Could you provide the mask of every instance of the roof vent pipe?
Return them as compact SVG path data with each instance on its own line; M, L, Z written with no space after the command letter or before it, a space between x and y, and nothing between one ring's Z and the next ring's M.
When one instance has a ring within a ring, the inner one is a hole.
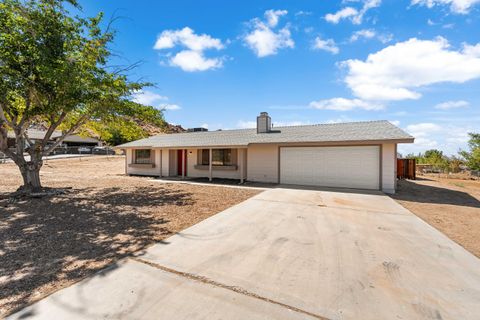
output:
M257 116L257 133L267 133L271 131L271 119L267 112L261 112L259 116Z

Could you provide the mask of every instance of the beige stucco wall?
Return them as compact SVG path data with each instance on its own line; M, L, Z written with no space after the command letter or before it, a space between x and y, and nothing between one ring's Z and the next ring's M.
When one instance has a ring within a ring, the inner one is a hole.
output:
M127 149L126 152L126 160L127 166L126 170L127 174L136 175L155 176L159 176L160 174L160 150L152 150L153 154L154 162L154 167L152 168L147 168L135 167L129 166L133 163L134 157L133 158L134 149Z
M247 175L247 180L252 181L264 182L273 183L278 183L278 165L279 163L278 159L279 155L278 153L279 149L278 145L266 144L262 145L250 145L248 149L247 156L247 166L248 170Z
M215 178L240 179L243 165L243 177L249 181L265 182L270 183L278 183L279 179L279 145L273 144L251 145L246 149L238 149L236 162L238 167L236 170L229 170L213 169L211 177ZM127 174L153 176L177 176L177 169L176 150L170 149L156 149L152 150L154 153L153 157L155 166L152 168L145 168L131 167L130 165L133 161L133 149L126 149ZM396 144L392 143L382 144L381 151L381 188L384 193L394 193L396 188ZM208 177L210 171L195 168L198 158L197 153L197 149L189 149L187 152L187 177Z
M381 150L382 150L381 159L382 170L381 171L382 175L381 182L382 187L382 191L386 193L395 193L396 179L397 174L396 169L396 144L390 143L392 144L383 144Z

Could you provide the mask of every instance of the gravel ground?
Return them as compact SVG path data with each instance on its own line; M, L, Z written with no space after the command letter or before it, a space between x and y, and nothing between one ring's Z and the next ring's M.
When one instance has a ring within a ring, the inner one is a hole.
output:
M9 193L16 190L21 182L21 176L14 164L0 164L0 317L84 278L128 255L141 251L150 245L163 239L260 192L254 190L182 184L168 184L151 182L145 177L125 177L123 157L97 157L85 159L52 160L47 162L42 169L41 174L44 186L59 188L72 187L66 194L38 199L22 200L11 203L8 197Z
M430 176L426 177L421 177L417 180L408 180L399 181L399 186L396 194L392 196L395 200L425 221L445 234L450 238L478 257L480 258L480 181L453 179L448 179Z

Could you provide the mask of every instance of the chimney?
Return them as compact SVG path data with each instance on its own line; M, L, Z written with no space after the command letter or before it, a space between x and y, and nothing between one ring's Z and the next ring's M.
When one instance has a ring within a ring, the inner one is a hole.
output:
M261 112L259 116L257 116L257 133L267 133L271 131L271 119L267 112Z

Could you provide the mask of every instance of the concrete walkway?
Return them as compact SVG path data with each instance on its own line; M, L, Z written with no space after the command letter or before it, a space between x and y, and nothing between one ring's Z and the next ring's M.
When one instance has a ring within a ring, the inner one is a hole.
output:
M480 312L480 260L383 194L373 193L271 189L212 217L153 247L138 257L129 259L89 279L56 293L10 317L10 319L215 319L477 319Z

